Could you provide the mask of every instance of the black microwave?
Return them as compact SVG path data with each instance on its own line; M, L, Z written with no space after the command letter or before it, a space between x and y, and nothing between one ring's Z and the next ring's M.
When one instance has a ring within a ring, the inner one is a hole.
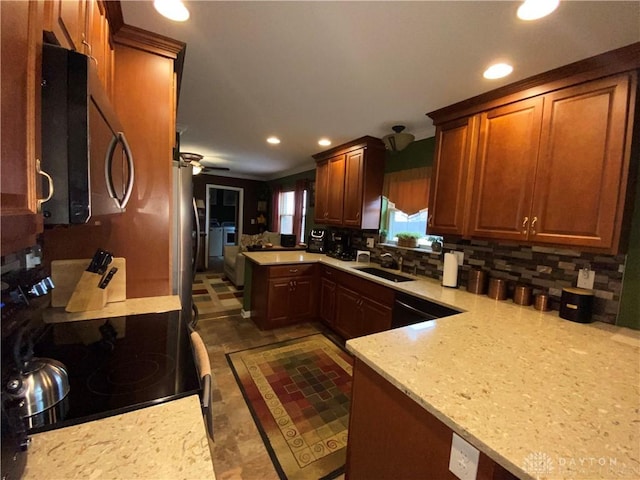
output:
M42 101L41 106L42 170L51 176L52 183L49 187L50 200L42 204L42 211L45 224L83 224L106 215L118 214L124 211L133 190L134 178L133 156L122 127L98 78L93 60L86 55L51 44L44 44L42 58Z

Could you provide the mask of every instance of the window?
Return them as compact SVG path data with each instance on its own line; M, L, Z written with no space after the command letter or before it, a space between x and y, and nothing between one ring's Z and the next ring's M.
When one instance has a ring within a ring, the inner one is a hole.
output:
M295 191L289 191L287 192L281 192L279 200L279 232L283 234L293 234L293 226L294 224L293 219L295 211Z
M274 192L274 200L278 214L274 219L278 222L273 228L282 233L295 235L298 242L304 242L305 236L307 209L307 203L309 188L309 184L308 180L300 180L296 182L295 190L283 191L279 189Z
M426 247L430 246L431 242L425 232L427 231L428 209L426 208L410 216L401 210L397 209L393 203L389 201L387 213L388 236L387 241L397 242L397 234L401 232L412 232L421 235L418 241L418 247Z
M422 167L413 169L397 171L385 174L383 192L387 203L386 215L383 219L382 228L387 231L387 243L397 243L397 234L403 232L407 232L419 234L418 247L431 247L431 241L439 237L429 236L427 230L429 189L431 172L431 167Z

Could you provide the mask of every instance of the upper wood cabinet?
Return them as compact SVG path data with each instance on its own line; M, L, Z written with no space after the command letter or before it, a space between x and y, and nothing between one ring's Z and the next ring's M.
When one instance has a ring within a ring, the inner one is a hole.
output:
M627 140L627 117L633 117L633 108L629 105L630 89L637 89L637 74L633 72L561 90L545 97L540 146L528 234L536 242L614 249L619 241L628 180L629 152L625 155Z
M430 114L437 126L435 180L430 206L430 233L451 234L474 238L486 238L586 248L605 253L617 253L625 248L625 229L631 210L625 208L633 195L629 173L638 80L636 68L640 68L640 42L491 92ZM478 123L478 135L474 134L474 122Z
M44 29L54 34L60 45L66 48L82 52L84 51L83 43L86 39L86 17L87 1L81 0L45 0Z
M316 204L315 209L316 223L322 223L330 225L341 225L343 220L344 189L343 188L345 176L345 154L340 154L318 163L316 174Z
M472 116L438 126L436 134L437 142L436 158L433 176L433 187L430 192L429 217L427 230L429 234L447 234L462 235L468 214L470 191L472 180L469 176L477 137L477 118Z
M469 235L480 237L521 240L527 238L527 233L536 168L542 116L542 98L536 97L491 110L480 115L480 133L475 170Z
M86 14L85 41L83 46L83 50L85 54L89 55L95 64L98 74L98 76L108 95L112 98L113 66L113 60L114 56L110 28L103 0L90 0L86 6Z
M0 3L1 15L1 151L2 173L0 178L1 232L1 248L3 256L36 244L36 235L43 230L42 217L39 213L37 160L40 154L39 108L40 102L39 94L42 34L40 28L42 12L39 2L10 2L4 1Z
M316 180L316 193L315 222L319 224L368 229L375 229L379 227L385 152L382 141L373 137L364 137L313 156L317 161Z

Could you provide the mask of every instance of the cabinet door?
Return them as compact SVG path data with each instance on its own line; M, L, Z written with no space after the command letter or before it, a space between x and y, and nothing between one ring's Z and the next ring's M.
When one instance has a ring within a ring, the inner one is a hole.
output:
M290 323L303 319L309 319L314 317L315 305L315 293L313 277L309 276L301 276L291 279L292 287L289 298L289 317Z
M542 97L537 97L494 109L482 114L474 179L472 210L469 232L471 236L478 237L523 240L527 238L535 172L539 145L542 114Z
M336 290L336 306L335 329L338 333L346 339L352 338L356 335L358 328L356 327L362 314L360 306L360 295L357 293L339 284Z
M343 224L346 226L360 227L363 204L364 166L364 150L360 149L346 154L345 175L344 185L345 185L343 216Z
M476 139L477 117L471 117L438 126L436 135L437 141L434 175L434 186L431 190L429 209L428 233L444 235L448 234L461 235L465 232L468 198L467 191L471 184L472 180L469 176L471 171L470 164Z
M289 300L293 287L291 278L278 278L269 280L268 285L267 300L266 325L270 328L286 325L289 320Z
M363 336L391 329L392 309L388 306L384 305L369 297L363 296L361 299L361 315L357 326L357 330L354 336Z
M552 243L607 248L616 247L620 229L616 224L622 221L623 197L626 187L625 149L630 75L620 75L561 90L545 97L545 104L540 155L535 183L534 202L532 213L531 239L537 243Z
M344 188L345 178L345 155L341 154L328 160L327 207L327 214L325 218L325 223L335 225L341 225L343 221Z
M92 0L87 3L86 20L86 42L84 46L85 53L93 58L98 74L98 76L106 92L110 93L111 81L111 64L112 51L110 43L109 26L103 4L102 0Z
M36 159L39 155L39 83L41 59L37 53L41 44L40 13L38 2L13 2L1 1L1 19L1 147L2 173L0 177L1 233L1 251L5 255L36 244L36 235L43 231L42 217L37 212Z
M85 16L86 0L47 0L45 4L46 6L45 21L45 28L53 33L60 44L67 48L79 51L84 51L83 43L85 32Z
M320 297L320 303L319 310L321 320L327 325L333 328L335 323L336 282L327 278L321 278Z
M329 188L329 162L327 161L317 163L316 170L315 201L315 211L314 215L316 223L325 224L328 214L328 206L329 198L328 200Z

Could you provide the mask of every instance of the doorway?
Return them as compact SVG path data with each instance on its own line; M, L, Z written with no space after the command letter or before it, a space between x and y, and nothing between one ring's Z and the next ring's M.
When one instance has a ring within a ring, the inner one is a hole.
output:
M220 261L223 254L224 245L237 245L243 230L243 214L244 188L212 184L207 184L206 195L206 205L205 223L207 256L205 254L205 266L208 270L210 262Z

